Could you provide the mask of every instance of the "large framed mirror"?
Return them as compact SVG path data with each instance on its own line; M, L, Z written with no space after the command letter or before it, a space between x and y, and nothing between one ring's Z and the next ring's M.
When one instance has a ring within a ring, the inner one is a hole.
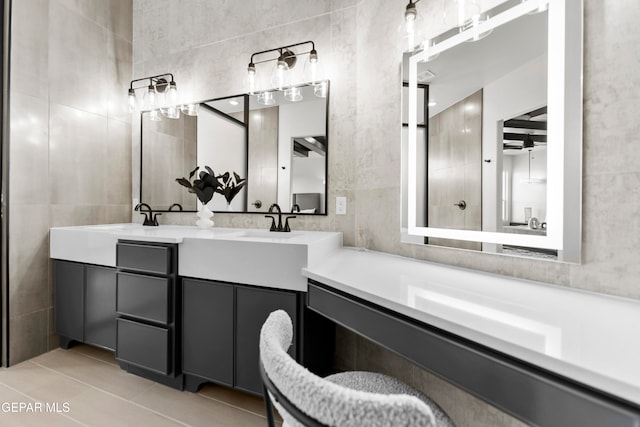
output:
M580 260L582 107L582 0L512 0L486 12L475 26L450 31L424 44L422 50L405 54L403 65L403 114L402 241L575 262Z
M202 169L208 165L218 176L228 172L230 178L236 175L247 183L230 202L218 193L207 206L215 212L261 213L267 211L272 203L278 203L283 211L294 211L298 214L323 215L327 214L328 118L329 81L326 81L326 96L319 96L312 85L300 86L301 98L294 101L286 100L281 92L274 91L268 105L258 102L257 97L244 94L203 101L198 104L197 116L182 115L178 120L164 118L160 121L152 121L146 113L141 115L141 150L140 201L149 204L155 212L180 211L197 212L197 198L176 182L175 178L186 177L197 166Z

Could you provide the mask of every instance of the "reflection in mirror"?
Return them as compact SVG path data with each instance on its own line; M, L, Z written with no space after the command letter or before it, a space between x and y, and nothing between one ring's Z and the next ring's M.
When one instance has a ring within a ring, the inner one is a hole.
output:
M550 3L550 11L529 14L522 2L512 2L514 18L500 21L488 36L476 41L453 43L449 40L462 35L448 33L436 42L432 51L405 54L403 65L405 83L403 89L403 170L412 172L403 174L403 240L408 242L521 255L555 260L564 243L564 260L579 260L579 232L569 240L560 238L547 239L549 228L556 233L562 229L562 217L547 227L548 214L562 212L562 187L579 188L580 157L562 159L563 154L579 152L580 131L568 138L559 133L549 140L551 151L547 150L548 110L550 103L557 113L550 120L561 130L566 117L580 117L580 92L565 102L573 110L570 115L562 111L563 101L556 92L551 103L547 98L550 74L563 83L569 74L557 73L557 64L551 64L548 42L550 31L564 33L564 22L558 27L559 6ZM581 64L580 42L572 38L566 51ZM409 72L413 65L416 78L415 102L410 105ZM581 217L574 206L564 221ZM549 15L557 10L555 26L551 28ZM408 144L413 128L415 145ZM497 16L506 9L502 9L488 15ZM552 175L550 186L556 183L556 189L546 186Z
M247 184L228 205L224 197L216 195L208 205L213 211L236 212L266 212L272 203L278 203L284 211L296 210L303 214L326 214L327 132L328 97L317 97L312 86L302 86L301 90L302 100L296 103L285 100L281 92L274 92L275 105L261 105L254 96L240 95L201 102L197 118L184 115L178 120L151 121L142 115L142 140L141 189L140 200L148 204L155 210L163 211L178 202L185 211L197 211L197 198L176 184L175 178L185 176L197 166L210 166L216 174L235 172L242 178L247 178Z

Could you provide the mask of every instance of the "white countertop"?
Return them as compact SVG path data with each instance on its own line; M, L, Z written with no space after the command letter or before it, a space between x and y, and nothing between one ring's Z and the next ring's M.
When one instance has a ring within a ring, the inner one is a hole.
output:
M271 232L261 229L219 228L204 229L193 226L178 226L164 225L152 227L133 223L50 228L50 258L116 267L116 244L118 240L128 240L178 244L178 274L185 277L216 280L300 291L307 291L307 280L301 273L301 268L314 265L342 246L342 233L296 230L289 232Z
M343 248L334 252L320 264L303 269L303 274L311 279L487 346L530 363L633 402L640 405L640 301L614 297L470 270L354 248Z

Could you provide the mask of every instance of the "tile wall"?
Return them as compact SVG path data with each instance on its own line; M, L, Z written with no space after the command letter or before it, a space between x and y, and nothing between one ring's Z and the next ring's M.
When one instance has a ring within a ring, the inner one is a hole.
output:
M183 1L178 8L168 0L134 0L134 75L139 76L172 71L186 92L198 100L241 93L242 76L252 52L309 39L315 40L321 60L330 65L331 90L329 146L329 216L298 219L294 226L302 229L343 230L345 244L587 290L640 299L637 277L640 273L638 237L640 233L640 171L637 111L639 107L640 76L638 72L640 29L636 22L640 12L640 3L634 0L584 0L585 15L584 60L584 141L583 151L582 264L566 264L435 247L423 247L400 243L400 53L396 35L407 0L278 0L230 2ZM340 358L345 359L347 368L372 366L409 379L428 392L432 389L447 408L461 404L454 416L459 425L517 425L516 421L421 371L417 372L390 354L370 348L370 344L344 332L339 340ZM417 5L425 15L429 36L443 31L441 0L424 0ZM214 221L221 226L267 227L263 216L217 214ZM132 176L138 176L139 136L134 123ZM335 216L335 195L348 197L348 215ZM164 216L164 222L192 224L194 214L174 214ZM487 9L500 1L482 1ZM139 194L134 180L133 195Z
M640 251L636 244L640 222L640 200L635 196L640 178L640 162L636 162L637 129L633 115L637 108L640 76L636 71L640 51L634 47L640 39L640 30L632 19L640 13L640 3L630 0L584 0L585 17L584 56L583 235L582 264L569 264L399 243L400 211L400 56L397 35L406 0L288 1L284 0L252 1L232 5L187 1L178 10L169 8L169 1L134 0L134 72L136 76L172 70L192 99L208 99L242 92L242 75L252 52L308 39L316 40L321 60L329 63L331 85L330 122L329 213L327 218L297 218L298 227L308 229L341 230L345 233L345 244L588 290L640 299L640 287L634 283L640 268L635 261ZM425 16L428 35L433 36L443 31L441 0L423 0L418 7ZM215 219L218 225L261 227L267 223L260 215L240 215L218 214ZM333 215L336 195L348 196L348 216ZM133 175L137 177L139 136L134 125ZM164 218L170 222L190 224L193 218L187 214ZM490 8L501 0L484 0L483 7ZM133 195L139 194L134 181Z
M48 228L58 226L130 221L131 206L131 127L126 105L126 89L131 78L132 60L132 0L20 0L13 2L11 45L9 205L9 260L10 288L9 315L10 361L12 365L58 346L53 331L53 295L49 257Z

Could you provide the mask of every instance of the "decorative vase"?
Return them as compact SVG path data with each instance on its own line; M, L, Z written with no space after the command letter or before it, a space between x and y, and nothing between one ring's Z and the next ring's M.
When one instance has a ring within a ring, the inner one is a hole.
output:
M213 217L213 213L207 206L203 204L201 208L198 212L197 215L199 219L196 221L196 225L202 228L208 228L213 227L214 223L211 219Z

